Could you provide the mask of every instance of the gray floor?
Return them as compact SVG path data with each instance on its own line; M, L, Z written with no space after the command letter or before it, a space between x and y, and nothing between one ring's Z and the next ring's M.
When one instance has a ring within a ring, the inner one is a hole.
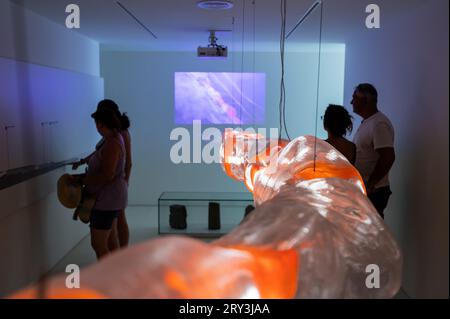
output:
M157 207L149 206L134 206L132 207L128 207L126 211L128 221L130 229L130 245L138 243L152 238L158 236L157 221ZM90 245L90 237L86 236L62 259L57 264L50 272L52 275L65 272L66 266L70 264L76 264L82 268L96 262L96 256Z
M142 206L127 207L127 216L130 229L130 245L132 245L158 236L157 221L157 207ZM68 264L77 264L82 268L96 262L96 258L90 244L90 240L89 236L86 236L52 269L50 273L52 275L65 272L65 269ZM402 288L394 298L397 299L411 299ZM209 242L212 239L202 239Z

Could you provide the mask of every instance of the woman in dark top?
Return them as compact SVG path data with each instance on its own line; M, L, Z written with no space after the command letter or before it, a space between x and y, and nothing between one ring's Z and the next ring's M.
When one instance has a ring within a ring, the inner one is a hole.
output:
M130 121L125 113L121 113L117 104L112 100L106 99L99 102L97 106L97 110L102 109L107 109L112 110L120 122L120 134L122 137L125 144L126 157L125 166L125 179L128 186L131 173L132 164L131 137L129 131ZM128 246L129 240L129 227L125 213L125 209L122 209L119 214L117 224L117 228L120 247L124 247ZM86 164L94 153L93 153L73 165L73 169L77 169L81 165ZM97 143L96 150L98 150L102 145L104 141L103 138ZM111 250L115 248L115 244L112 240L109 245Z
M348 111L342 106L336 105L329 105L326 110L323 120L324 128L328 134L328 138L325 140L330 144L337 150L345 156L352 165L355 163L356 155L356 145L345 138L345 135L352 132L353 127L352 118Z
M131 173L132 164L131 139L130 132L129 134L130 121L128 117L125 113L121 113L118 106L114 101L109 99L106 99L99 102L97 108L104 108L112 110L116 116L120 121L121 125L120 132L125 144L126 155L125 168L125 179L128 186ZM117 226L119 242L121 248L128 246L129 242L129 228L126 217L125 213L125 209L122 209L119 214L118 219ZM114 246L112 243L110 246Z
M103 142L95 152L88 158L88 169L87 173L76 177L81 184L85 185L88 193L95 198L95 204L90 216L91 239L91 243L99 260L101 258L119 247L119 243L117 231L117 222L120 212L124 210L127 204L127 183L125 179L126 150L124 141L120 132L121 126L120 120L116 116L112 110L101 108L91 115L94 120L98 131L103 138Z

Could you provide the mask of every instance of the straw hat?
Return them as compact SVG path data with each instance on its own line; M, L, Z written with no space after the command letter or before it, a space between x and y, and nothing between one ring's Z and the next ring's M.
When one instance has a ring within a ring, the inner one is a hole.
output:
M64 207L72 209L72 208L76 208L79 204L81 200L82 196L82 189L81 185L75 182L74 181L72 176L68 174L64 174L58 179L57 186L57 192L58 198L61 203Z

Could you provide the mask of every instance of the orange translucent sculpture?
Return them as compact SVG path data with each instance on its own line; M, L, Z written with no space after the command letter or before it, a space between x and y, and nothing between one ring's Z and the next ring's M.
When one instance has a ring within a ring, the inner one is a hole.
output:
M275 249L294 249L298 252L302 267L299 271L297 298L389 298L397 293L401 284L402 256L396 241L365 194L365 188L359 172L348 162L346 158L326 142L311 136L298 137L287 144L276 144L270 158L263 161L255 161L255 155L247 153L253 149L256 142L262 145L261 137L251 139L249 133L244 138L249 145L245 147L235 141L241 141L241 132L233 131L224 136L223 160L233 159L232 169L223 168L233 178L244 182L254 194L256 208L239 227L218 240L215 244L228 245L243 244L257 246L269 246ZM374 289L367 285L368 272L366 267L375 265L380 271L380 288ZM259 152L264 153L264 149L258 148Z
M254 247L242 245L226 246L207 244L197 240L181 237L170 236L152 240L120 251L83 270L80 277L83 290L65 288L65 276L50 279L45 283L44 298L89 298L93 297L122 298L184 298L195 299L214 298L223 299L246 298L293 298L297 290L298 256L296 250L290 249L280 251L265 247ZM37 288L34 287L11 297L16 298L38 298Z
M83 290L75 293L65 288L65 276L53 278L46 282L47 298L210 298L390 298L399 291L402 274L402 255L394 238L367 197L361 176L345 157L327 143L310 136L299 137L290 142L283 140L267 140L262 135L227 130L221 150L223 168L230 177L245 183L254 196L256 208L242 223L228 234L209 244L191 238L171 236L154 239L120 251L81 271ZM373 288L368 281L368 269L378 268L378 288ZM12 296L18 298L36 297L36 286Z
M83 288L71 289L63 288L58 285L53 284L47 288L47 282L44 287L33 287L19 292L9 297L11 299L104 299L106 297L93 290Z
M354 166L350 164L346 158L325 141L309 136L301 136L290 142L283 140L272 140L264 138L261 135L238 131L225 131L223 144L221 152L223 167L226 173L232 178L244 182L249 190L253 192L257 203L261 203L277 193L281 186L286 184L295 185L298 181L320 178L342 178L355 184L365 193L364 183L359 173ZM259 191L254 188L257 183Z

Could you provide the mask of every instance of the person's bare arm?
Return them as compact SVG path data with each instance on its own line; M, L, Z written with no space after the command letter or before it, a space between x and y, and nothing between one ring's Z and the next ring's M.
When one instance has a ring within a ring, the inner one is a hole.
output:
M90 158L94 155L95 151L91 153L91 154L84 158L79 161L72 164L72 169L74 170L78 169L78 167L82 165L87 164Z
M83 181L85 185L97 186L104 185L110 182L114 179L118 162L120 157L120 148L118 144L113 142L108 142L102 147L101 154L100 172L97 174L86 176Z
M370 176L366 186L367 188L367 192L370 193L374 190L375 185L388 173L392 166L395 160L395 153L394 148L388 147L390 148L382 148L375 150L379 153L379 158L376 165L374 170Z
M125 178L128 184L131 173L132 163L131 143L131 139L130 135L128 131L125 131L123 135L124 139L126 154L125 173Z

